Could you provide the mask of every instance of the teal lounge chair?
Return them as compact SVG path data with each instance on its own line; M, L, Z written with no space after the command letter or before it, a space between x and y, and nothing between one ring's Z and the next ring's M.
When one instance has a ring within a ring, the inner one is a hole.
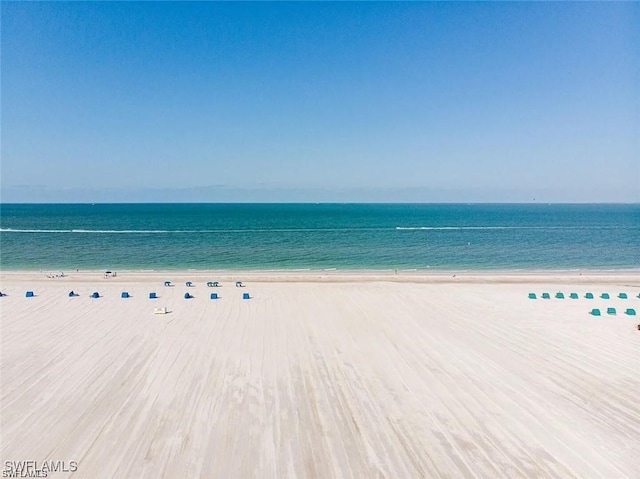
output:
M564 299L564 294L561 292L557 292L555 296L558 299Z
M578 299L579 297L577 293L573 292L574 293L570 293L570 298L573 299Z
M542 298L545 299L550 299L550 294L548 293L542 293Z
M529 299L537 299L537 297L535 293L529 293L528 296Z
M618 298L621 299L628 299L627 294L622 292L618 294Z
M590 314L594 316L601 316L601 313L599 309L597 308L595 308L591 310Z
M610 299L610 295L607 293L602 293L600 297L603 299Z
M635 316L636 314L636 313L635 309L631 308L627 308L625 312L625 314L632 316Z
M610 308L607 308L607 314L612 315L616 315L616 309L612 307L608 307Z
M588 299L594 299L594 297L593 293L588 292L585 294L585 298Z

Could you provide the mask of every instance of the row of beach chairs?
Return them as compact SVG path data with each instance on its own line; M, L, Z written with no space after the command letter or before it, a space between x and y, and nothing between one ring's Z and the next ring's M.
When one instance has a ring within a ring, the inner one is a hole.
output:
M599 297L602 299L611 299L610 294L603 291ZM621 292L617 295L617 299L628 299L627 293ZM555 299L565 299L565 295L561 292L557 292L555 295ZM594 294L590 292L586 292L584 296L585 299L594 299ZM569 299L579 299L578 293L573 292L569 294ZM544 292L540 295L542 299L550 299L551 297L548 292ZM536 293L531 292L527 295L529 299L537 299ZM640 292L636 297L640 299Z
M625 308L624 314L631 316L635 316L637 311L633 308ZM598 308L594 308L588 313L594 316L602 316L602 311ZM606 314L611 315L616 315L617 311L615 307L606 307ZM599 298L607 300L611 299L611 294L604 292L599 295ZM594 293L588 292L584 294L584 299L595 299ZM628 299L628 295L624 292L620 292L617 296L618 299ZM556 299L565 299L565 296L563 292L558 292L554 295ZM551 295L547 292L543 292L541 295L541 299L550 299ZM569 294L569 299L579 299L578 293L574 292ZM537 299L537 294L531 291L528 295L528 299ZM636 297L640 300L640 292Z
M218 281L208 281L206 284L207 287L220 287L220 285ZM174 286L171 282L172 281L164 281L164 285L165 287L169 287ZM194 287L194 286L193 282L189 281L188 280L185 284L186 287ZM244 287L244 284L240 281L236 281L235 284L236 287Z
M187 291L184 295L184 299L191 299L195 297L188 292ZM210 299L219 299L219 297L217 293L210 293ZM246 292L242 294L242 299L250 299L250 295Z
M96 299L101 297L99 292L92 292L89 297ZM149 299L158 299L157 292L149 292ZM132 296L127 292L125 291L121 293L121 298L126 299ZM184 293L184 299L191 299L195 297L188 292ZM25 295L28 298L36 296L33 291L27 291ZM81 296L73 291L68 292L68 297L72 297ZM210 293L210 299L219 299L218 293ZM242 299L250 299L250 294L246 292L242 294ZM0 292L0 296L6 296L5 293Z
M210 299L214 300L215 299L219 299L218 293L210 293ZM185 292L184 297L184 299L191 299L195 297L188 292ZM250 299L250 294L246 292L242 294L242 299ZM149 294L149 298L152 299L157 299L157 294L153 292Z
M617 313L616 308L612 307L608 307L605 312L609 315L616 315ZM624 313L625 314L630 316L634 316L637 314L636 313L635 309L631 308L627 308ZM591 310L590 314L594 316L601 316L601 312L599 308L595 308Z

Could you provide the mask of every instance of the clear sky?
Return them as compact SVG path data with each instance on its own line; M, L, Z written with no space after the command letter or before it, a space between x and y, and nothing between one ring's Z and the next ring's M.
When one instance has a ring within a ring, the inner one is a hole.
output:
M164 2L120 3L2 2L1 199L6 202L229 201L584 202L640 202L640 3L493 3L391 3L207 3Z

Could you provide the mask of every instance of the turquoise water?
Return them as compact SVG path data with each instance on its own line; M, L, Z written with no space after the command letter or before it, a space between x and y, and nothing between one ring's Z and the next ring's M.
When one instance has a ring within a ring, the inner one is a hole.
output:
M640 205L386 204L111 204L29 205L3 204L0 213L0 266L4 269L315 269L462 269L475 270L498 269L640 269Z

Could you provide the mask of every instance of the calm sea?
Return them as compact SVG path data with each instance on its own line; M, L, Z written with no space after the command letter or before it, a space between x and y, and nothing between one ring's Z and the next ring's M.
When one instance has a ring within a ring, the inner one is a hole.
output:
M69 269L331 269L419 270L438 269L640 269L640 205L388 204L58 204L3 204L0 211L0 266L4 269L64 270Z

